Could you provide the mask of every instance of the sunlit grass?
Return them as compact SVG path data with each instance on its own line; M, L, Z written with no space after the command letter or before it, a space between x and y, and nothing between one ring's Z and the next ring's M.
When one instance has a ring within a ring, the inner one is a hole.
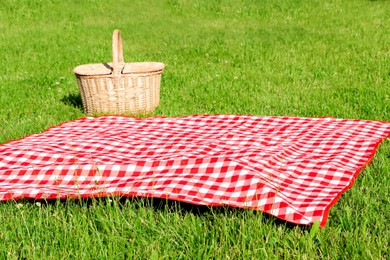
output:
M42 131L51 126L83 116L77 85L72 70L76 65L111 61L111 33L116 27L122 31L125 61L160 61L166 64L161 87L161 102L154 115L177 116L195 114L225 114L284 115L308 117L330 116L344 118L390 121L390 52L390 6L387 1L316 1L186 0L124 1L22 1L2 0L0 11L0 143ZM202 259L207 258L228 259L247 258L262 259L267 258L310 259L314 258L385 259L389 256L390 186L390 141L385 141L380 147L371 165L360 174L352 190L346 192L331 210L327 227L319 230L290 225L258 212L236 209L185 209L174 203L159 208L150 200L121 200L42 202L40 206L30 201L5 202L0 205L0 258L56 259L60 258L95 259L103 258Z

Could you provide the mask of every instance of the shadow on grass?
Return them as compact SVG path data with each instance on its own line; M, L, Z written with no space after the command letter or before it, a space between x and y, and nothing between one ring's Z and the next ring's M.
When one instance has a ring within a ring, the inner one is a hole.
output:
M80 110L83 110L83 106L81 97L79 93L75 94L71 94L64 96L61 100L65 105L72 106Z
M62 206L69 205L75 205L87 207L112 205L112 203L115 199L115 205L118 205L121 209L125 207L130 203L134 209L138 209L142 207L151 208L157 212L178 213L182 215L191 214L196 215L194 216L213 218L221 215L226 216L244 215L248 213L253 216L257 216L263 219L264 223L273 223L278 226L280 225L284 226L288 229L292 229L298 227L302 230L309 230L311 226L299 225L282 220L263 212L249 209L245 209L226 206L217 206L213 207L209 206L202 206L178 201L156 198L124 197L98 197L96 198L70 199L49 199L51 200L22 199L15 202L18 203L22 203L33 204L39 202L41 207L53 206L61 204Z

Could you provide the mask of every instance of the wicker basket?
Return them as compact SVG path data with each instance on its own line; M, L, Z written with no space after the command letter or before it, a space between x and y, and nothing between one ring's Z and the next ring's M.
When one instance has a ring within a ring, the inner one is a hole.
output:
M122 39L118 29L113 32L112 45L113 63L88 64L79 66L74 69L78 84L82 100L85 113L89 115L106 114L128 114L137 115L150 113L158 106L160 97L160 87L161 75L165 66L163 63L155 62L141 62L125 63L123 57Z

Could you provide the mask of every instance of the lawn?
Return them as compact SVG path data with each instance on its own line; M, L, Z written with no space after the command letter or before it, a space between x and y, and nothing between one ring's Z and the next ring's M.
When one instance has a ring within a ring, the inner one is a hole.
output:
M43 131L51 126L84 116L73 68L81 64L111 61L111 34L116 27L122 32L125 61L160 61L166 64L161 87L161 103L153 115L176 116L195 114L229 114L280 115L307 117L330 116L340 118L390 121L390 5L388 1L348 0L312 1L290 0L283 1L265 0L127 0L108 1L44 0L2 0L0 10L0 143ZM295 259L386 259L390 257L390 140L385 140L379 148L372 162L358 177L353 188L344 194L330 212L328 224L323 228L292 225L259 212L229 208L208 208L150 199L105 198L92 200L42 201L10 201L0 203L0 258L55 259L121 259L125 258L146 259L276 259L280 258Z

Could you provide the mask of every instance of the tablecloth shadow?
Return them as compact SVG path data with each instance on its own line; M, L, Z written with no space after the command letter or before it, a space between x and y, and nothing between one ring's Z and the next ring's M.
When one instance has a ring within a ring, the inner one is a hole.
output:
M81 96L78 92L77 94L69 94L63 97L61 100L64 104L68 106L72 106L80 110L83 110L83 106Z
M64 205L68 203L80 205L88 207L92 207L97 204L102 205L113 203L113 199L120 208L125 207L127 203L131 203L136 208L147 207L152 208L156 211L165 211L182 214L184 216L189 213L198 216L206 216L210 218L217 217L222 214L222 215L246 214L245 211L250 211L250 213L263 219L264 223L269 222L273 223L277 225L282 225L289 229L292 229L298 227L303 230L309 230L310 226L294 224L290 222L277 218L264 212L248 209L237 208L226 206L216 206L214 207L197 205L178 201L156 198L126 197L99 197L95 198L69 199L51 199L47 200L35 199L22 199L17 201L17 203L35 203L39 202L41 207L44 207L48 205L53 205L60 203Z
M278 225L284 225L288 228L291 229L298 226L305 230L308 226L294 224L277 218L273 216L263 212L250 209L237 208L228 206L205 206L192 204L178 201L156 198L123 197L120 198L121 204L126 203L126 201L130 201L130 203L135 203L135 205L145 206L149 206L153 207L157 211L163 211L167 210L171 212L180 213L183 215L190 213L194 214L196 216L201 216L218 217L218 215L229 215L245 213L246 210L250 214L260 217L266 222L272 222Z

